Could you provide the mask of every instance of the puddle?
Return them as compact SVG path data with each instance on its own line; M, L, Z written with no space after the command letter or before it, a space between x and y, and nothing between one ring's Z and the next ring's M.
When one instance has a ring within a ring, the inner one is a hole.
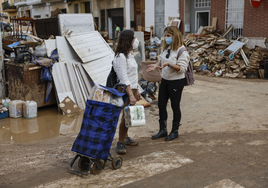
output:
M36 141L44 139L56 137L60 135L65 135L74 132L79 132L83 117L83 112L75 114L63 115L58 112L57 106L53 106L43 107L38 109L38 117L33 119L25 119L24 117L18 118L8 118L0 119L0 144L21 143L25 142Z

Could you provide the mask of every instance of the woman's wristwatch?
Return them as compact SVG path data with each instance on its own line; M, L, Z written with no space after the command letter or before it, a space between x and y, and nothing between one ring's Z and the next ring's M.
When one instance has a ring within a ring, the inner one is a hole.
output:
M172 68L173 63L171 63L167 66L171 68Z

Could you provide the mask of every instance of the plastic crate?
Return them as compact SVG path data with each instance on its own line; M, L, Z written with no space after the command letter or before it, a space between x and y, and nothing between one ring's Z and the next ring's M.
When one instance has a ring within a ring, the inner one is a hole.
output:
M7 110L6 112L0 113L0 119L1 119L5 118L9 116L9 112Z

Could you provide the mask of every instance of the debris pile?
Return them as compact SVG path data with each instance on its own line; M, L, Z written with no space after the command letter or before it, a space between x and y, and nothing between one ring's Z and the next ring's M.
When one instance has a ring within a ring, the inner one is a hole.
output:
M162 43L162 39L161 41L158 37L154 37L154 38L149 39L145 41L145 58L148 59L153 60L157 60L157 58L160 54L161 52Z
M267 59L267 50L257 46L251 49L246 46L248 39L243 37L241 37L236 40L230 40L226 39L217 33L216 31L210 30L207 28L202 28L201 34L190 34L185 38L185 42L188 47L191 59L194 66L194 70L198 73L202 74L206 74L209 76L214 76L236 78L263 78L259 75L260 61L263 59Z

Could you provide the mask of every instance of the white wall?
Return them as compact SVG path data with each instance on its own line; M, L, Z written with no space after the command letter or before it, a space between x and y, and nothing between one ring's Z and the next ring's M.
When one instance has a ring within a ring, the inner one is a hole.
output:
M49 6L45 6L43 7L33 7L32 12L32 18L36 18L33 16L40 15L41 17L42 18L46 18L50 17L50 13Z
M179 14L179 0L165 0L165 25L167 25L168 21L168 17L177 17L181 16Z
M145 0L145 29L146 31L150 31L150 26L154 26L155 22L155 1L149 0ZM170 1L172 0L168 0Z

